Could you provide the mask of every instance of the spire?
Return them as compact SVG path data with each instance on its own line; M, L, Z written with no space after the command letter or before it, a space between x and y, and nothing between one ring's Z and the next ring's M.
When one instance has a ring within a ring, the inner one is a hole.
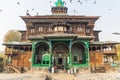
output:
M57 7L63 7L64 6L64 2L61 0L59 0L55 3Z

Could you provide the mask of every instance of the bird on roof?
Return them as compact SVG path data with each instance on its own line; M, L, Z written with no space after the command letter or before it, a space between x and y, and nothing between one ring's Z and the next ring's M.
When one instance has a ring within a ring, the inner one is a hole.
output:
M38 11L37 13L37 17L39 15Z
M26 12L27 17L28 16L30 16L29 11L28 9Z

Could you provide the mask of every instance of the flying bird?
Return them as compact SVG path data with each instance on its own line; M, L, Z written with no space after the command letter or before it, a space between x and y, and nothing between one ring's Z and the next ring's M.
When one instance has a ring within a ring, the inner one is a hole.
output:
M70 3L72 3L72 0L70 0Z
M112 10L110 7L109 10Z
M80 2L80 5L82 5L82 2Z
M52 1L49 2L52 3Z
M93 4L96 4L96 1L94 1Z
M78 0L78 4L80 1L81 0Z
M32 8L32 11L34 11L34 8Z
M20 2L17 2L18 5L20 5Z
M0 11L1 12L2 12L1 8Z

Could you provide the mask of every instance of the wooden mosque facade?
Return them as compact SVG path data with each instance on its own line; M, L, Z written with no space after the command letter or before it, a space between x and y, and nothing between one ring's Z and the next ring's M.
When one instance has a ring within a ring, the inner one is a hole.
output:
M84 69L90 70L94 67L104 67L108 69L109 65L109 63L113 63L116 58L116 47L114 46L118 43L110 42L100 42L99 39L99 30L94 30L94 25L97 19L99 19L99 16L89 16L73 15L69 15L67 14L68 8L64 6L64 3L60 0L58 0L55 7L52 7L51 12L52 10L52 15L41 15L31 16L29 15L25 16L21 16L21 17L24 21L26 25L26 30L24 31L19 31L22 35L22 42L15 42L3 43L5 44L2 44L6 46L5 50L5 54L6 64L10 64L14 66L20 66L25 67L29 69L47 68L51 68L55 66L59 69L61 69L63 65L66 70L68 70L72 68L75 68L79 70Z

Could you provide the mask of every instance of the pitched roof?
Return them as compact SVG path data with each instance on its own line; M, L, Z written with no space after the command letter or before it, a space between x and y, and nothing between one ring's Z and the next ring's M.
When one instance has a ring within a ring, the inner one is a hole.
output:
M28 46L33 44L29 42L7 42L2 44L3 45L9 45L7 46L15 45L19 45L23 46L28 45Z

